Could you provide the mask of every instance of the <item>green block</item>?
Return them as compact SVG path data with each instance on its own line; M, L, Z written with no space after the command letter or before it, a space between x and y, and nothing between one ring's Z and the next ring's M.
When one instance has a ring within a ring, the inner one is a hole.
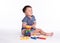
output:
M30 32L30 30L26 30L26 34L28 32Z

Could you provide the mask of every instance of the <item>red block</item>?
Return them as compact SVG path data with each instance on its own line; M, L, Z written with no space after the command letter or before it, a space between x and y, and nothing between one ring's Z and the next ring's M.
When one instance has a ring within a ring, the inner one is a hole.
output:
M46 40L46 38L40 37L37 38L40 39Z

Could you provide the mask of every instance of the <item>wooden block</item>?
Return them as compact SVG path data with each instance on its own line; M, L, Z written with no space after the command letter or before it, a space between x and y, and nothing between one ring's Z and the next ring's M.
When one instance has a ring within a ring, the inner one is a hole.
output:
M20 40L29 40L31 38L27 37L21 37Z

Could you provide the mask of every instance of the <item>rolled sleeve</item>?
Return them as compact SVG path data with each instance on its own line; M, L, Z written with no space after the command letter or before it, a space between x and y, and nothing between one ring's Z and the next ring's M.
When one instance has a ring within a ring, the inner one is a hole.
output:
M27 23L27 18L24 18L22 21L22 23Z
M33 16L33 21L35 24L36 21L35 16Z

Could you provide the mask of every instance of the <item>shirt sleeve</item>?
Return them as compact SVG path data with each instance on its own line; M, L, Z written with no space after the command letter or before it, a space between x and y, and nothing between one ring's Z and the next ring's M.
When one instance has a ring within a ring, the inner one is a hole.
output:
M32 17L34 18L33 20L34 24L36 21L35 16Z
M22 23L27 23L27 18L25 17L22 21Z

